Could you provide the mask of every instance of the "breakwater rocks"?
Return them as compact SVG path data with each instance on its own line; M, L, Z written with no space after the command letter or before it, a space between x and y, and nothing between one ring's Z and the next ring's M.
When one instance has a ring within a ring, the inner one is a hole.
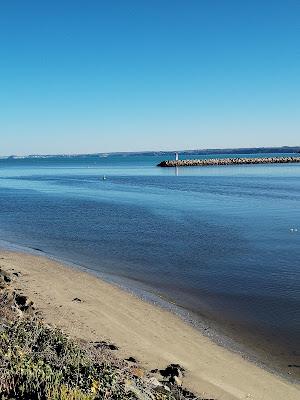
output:
M205 166L228 165L233 165L266 164L275 164L277 163L281 164L288 163L300 163L300 156L290 156L288 157L269 157L247 158L226 158L204 159L200 159L178 160L166 160L161 162L156 166L163 167L177 167L200 166Z

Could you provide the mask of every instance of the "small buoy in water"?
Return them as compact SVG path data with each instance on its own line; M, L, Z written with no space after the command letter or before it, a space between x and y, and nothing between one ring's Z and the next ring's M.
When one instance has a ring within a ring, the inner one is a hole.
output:
M106 180L106 176L104 175L103 174L102 180Z
M291 228L290 231L293 232L298 232L298 229L296 228Z

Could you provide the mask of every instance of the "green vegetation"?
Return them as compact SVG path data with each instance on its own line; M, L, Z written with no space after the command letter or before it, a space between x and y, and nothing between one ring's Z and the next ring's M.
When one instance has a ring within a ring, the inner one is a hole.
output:
M0 400L96 400L100 399L129 400L133 399L148 400L174 400L194 398L193 395L170 381L159 381L155 378L150 376L136 364L117 359L107 348L100 348L93 343L88 343L71 339L60 330L45 324L37 315L32 303L23 295L19 294L11 288L11 279L7 273L0 270ZM174 371L174 367L168 368Z
M3 399L60 399L79 399L86 400L108 398L120 399L133 397L130 392L126 393L124 381L126 374L106 362L98 363L96 357L67 337L58 330L47 327L41 323L31 319L17 321L9 326L0 333L0 389Z

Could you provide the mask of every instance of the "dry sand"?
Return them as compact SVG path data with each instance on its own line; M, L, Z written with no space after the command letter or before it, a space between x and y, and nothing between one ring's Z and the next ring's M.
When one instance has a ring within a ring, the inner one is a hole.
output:
M239 355L217 345L173 314L160 308L142 301L133 295L124 291L89 274L43 257L4 251L0 251L0 266L21 273L16 284L36 305L42 312L46 321L62 328L71 335L88 340L108 340L119 346L120 357L134 356L146 369L163 368L170 363L178 363L186 369L185 386L198 394L200 398L216 398L220 400L242 399L269 400L300 400L300 386L289 383L244 359ZM79 302L72 301L77 297L83 301Z

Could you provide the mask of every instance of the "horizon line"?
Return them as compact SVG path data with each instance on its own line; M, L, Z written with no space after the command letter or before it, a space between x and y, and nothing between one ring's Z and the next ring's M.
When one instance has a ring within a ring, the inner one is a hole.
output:
M82 153L39 153L27 154L19 155L21 154L0 155L0 158L19 158L40 157L44 157L67 156L71 157L93 155L105 155L128 154L137 154L168 153L185 153L198 152L221 151L223 152L227 150L229 151L238 150L259 150L272 149L276 150L283 149L293 149L300 150L300 145L288 146L285 145L281 146L270 146L248 147L236 147L214 148L200 148L196 149L164 150L148 150L126 151L116 151L104 152Z

